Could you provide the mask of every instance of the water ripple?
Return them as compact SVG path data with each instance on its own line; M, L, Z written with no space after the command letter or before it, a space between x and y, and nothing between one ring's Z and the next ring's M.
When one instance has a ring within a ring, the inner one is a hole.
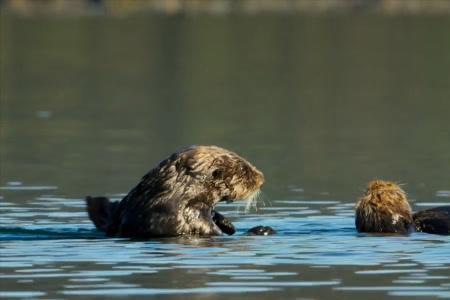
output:
M275 297L280 290L302 289L302 293L318 289L331 295L337 292L347 295L369 292L408 297L416 296L440 298L448 298L450 287L449 280L450 252L449 237L416 233L406 236L358 234L354 229L353 204L331 200L277 200L270 206L260 208L257 213L236 214L236 206L220 206L219 210L233 220L238 230L234 236L223 236L207 238L193 237L156 239L147 241L134 241L118 238L105 238L103 234L95 230L84 210L84 200L53 195L37 195L21 207L2 199L0 207L3 213L0 219L1 259L0 278L6 289L0 295L4 298L50 298L170 295L262 293ZM273 226L279 234L271 236L246 236L246 230L257 225ZM347 278L352 278L351 282L367 282L369 276L392 284L383 286L347 285ZM50 284L54 289L41 291L37 287Z

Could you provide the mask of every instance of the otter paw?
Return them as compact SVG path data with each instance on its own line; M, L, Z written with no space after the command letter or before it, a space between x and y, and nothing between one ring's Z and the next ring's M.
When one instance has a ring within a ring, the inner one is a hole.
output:
M276 231L272 228L268 226L257 226L248 230L247 233L249 235L266 235L264 236L276 234Z
M233 235L236 231L234 226L230 220L229 220L221 214L215 211L213 211L213 218L212 216L213 221L219 228L222 232L228 235Z

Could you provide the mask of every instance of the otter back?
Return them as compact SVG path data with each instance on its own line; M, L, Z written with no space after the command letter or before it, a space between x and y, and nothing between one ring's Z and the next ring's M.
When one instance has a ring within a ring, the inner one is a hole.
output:
M429 209L417 212L413 216L414 223L416 231L434 234L450 235L450 206L443 206Z

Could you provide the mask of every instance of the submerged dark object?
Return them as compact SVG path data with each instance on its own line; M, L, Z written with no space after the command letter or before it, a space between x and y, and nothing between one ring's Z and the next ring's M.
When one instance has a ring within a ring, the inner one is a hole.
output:
M359 232L383 233L392 233L407 234L414 231L427 233L447 235L450 234L450 206L439 207L417 212L413 214L405 192L396 184L392 182L380 180L376 180L369 183L365 195L357 202L356 207L355 225Z
M230 202L234 200L249 199L258 192L264 181L264 175L245 159L230 151L214 146L192 146L172 155L146 174L138 184L119 202L110 202L106 197L86 197L86 203L89 216L97 228L108 236L140 238L188 235L206 235L233 234L235 230L233 224L215 210L215 206L221 201Z
M247 233L249 235L266 235L264 236L276 234L276 232L272 227L268 226L257 226L248 230Z

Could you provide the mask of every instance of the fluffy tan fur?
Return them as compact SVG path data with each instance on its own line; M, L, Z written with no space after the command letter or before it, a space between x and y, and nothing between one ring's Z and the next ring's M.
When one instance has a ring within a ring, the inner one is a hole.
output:
M356 215L355 222L357 230L361 232L396 233L407 233L412 230L412 211L407 199L405 191L398 185L389 181L375 180L368 183L366 194L356 203Z

